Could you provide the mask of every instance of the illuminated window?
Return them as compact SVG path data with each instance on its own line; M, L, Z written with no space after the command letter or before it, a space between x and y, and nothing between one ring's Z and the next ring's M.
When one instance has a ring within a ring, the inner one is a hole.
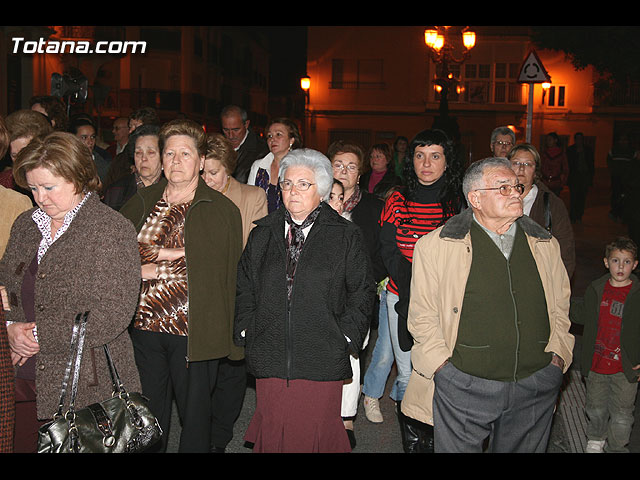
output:
M520 69L520 64L516 62L498 62L494 63L465 63L462 67L458 65L448 66L455 79L459 79L459 87L450 89L448 98L449 102L455 102L475 104L486 104L490 103L505 104L523 104L523 86L518 80ZM441 65L436 65L436 75L443 76ZM434 96L437 101L439 97L437 90Z
M519 70L519 65L516 63L495 63L494 84L494 97L493 101L496 103L521 103L522 86L517 81Z
M550 107L564 107L566 98L566 85L553 85L546 91L546 105Z
M489 64L465 64L464 67L465 76L464 81L464 101L468 103L489 103L490 81L490 73L491 69Z

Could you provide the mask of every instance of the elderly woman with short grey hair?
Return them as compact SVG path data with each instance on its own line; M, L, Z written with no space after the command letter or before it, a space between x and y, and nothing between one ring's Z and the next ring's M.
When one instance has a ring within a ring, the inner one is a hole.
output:
M351 448L341 417L341 401L343 381L352 377L349 355L360 351L369 327L369 319L375 296L375 286L361 231L356 225L342 218L325 201L329 197L333 179L331 163L322 153L308 149L297 149L284 156L279 172L279 180L283 195L283 206L256 222L239 263L236 302L235 338L238 345L244 345L248 371L256 377L256 409L244 439L254 444L254 452L349 452Z

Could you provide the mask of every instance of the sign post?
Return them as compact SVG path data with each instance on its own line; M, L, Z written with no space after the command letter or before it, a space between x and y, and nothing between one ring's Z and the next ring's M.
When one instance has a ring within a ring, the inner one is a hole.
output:
M532 118L533 114L533 87L535 83L551 83L551 78L545 69L536 52L533 49L528 55L522 65L518 79L518 83L527 83L529 92L528 97L527 119L526 132L526 142L531 143Z

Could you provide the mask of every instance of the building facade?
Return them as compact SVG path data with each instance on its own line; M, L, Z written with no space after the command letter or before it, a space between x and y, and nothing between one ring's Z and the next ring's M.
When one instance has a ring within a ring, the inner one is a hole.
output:
M527 116L531 110L530 142L542 150L546 133L556 132L566 146L572 144L575 132L582 132L595 151L597 165L604 166L615 135L622 131L637 132L640 104L632 102L617 106L600 103L595 91L598 75L591 67L577 71L562 52L535 50L528 27L472 27L476 34L475 45L465 62L450 68L458 86L448 94L449 115L456 118L459 131L459 141L469 161L490 155L490 133L496 126L509 126L515 131L518 143L527 140ZM440 104L436 84L440 66L430 58L424 39L425 26L313 26L308 28L307 72L311 80L304 126L306 143L323 150L335 139L351 139L366 147L381 142L391 143L399 135L410 138L423 129L432 128L439 111ZM520 83L518 79L525 60L533 49L551 78L550 88L543 88L541 83ZM533 101L529 106L529 88L533 88Z
M202 123L212 130L219 129L219 112L224 105L232 103L244 106L253 125L265 125L268 114L269 44L261 33L250 27L163 26L52 26L48 27L3 27L0 48L4 65L0 88L7 93L0 96L0 114L5 115L19 108L26 108L32 95L50 95L52 74L68 74L85 77L90 88L85 102L71 102L70 111L92 114L101 127L103 140L109 141L112 120L120 116L126 116L140 107L155 107L162 121L183 115ZM90 45L91 54L81 47L86 44ZM103 51L96 52L100 44Z

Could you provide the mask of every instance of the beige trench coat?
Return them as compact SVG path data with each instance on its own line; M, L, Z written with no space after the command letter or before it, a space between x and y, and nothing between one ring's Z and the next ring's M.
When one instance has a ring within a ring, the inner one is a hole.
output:
M418 240L415 247L412 267L411 296L408 317L408 328L415 341L411 351L412 373L402 403L402 412L424 423L433 424L432 402L434 390L434 373L451 355L455 346L465 288L471 265L472 248L469 230L473 215L469 209L452 218L443 226ZM537 266L546 296L550 326L550 336L545 351L555 353L563 359L565 373L572 361L574 338L569 332L570 283L562 261L558 241L525 215L517 221L524 231Z

